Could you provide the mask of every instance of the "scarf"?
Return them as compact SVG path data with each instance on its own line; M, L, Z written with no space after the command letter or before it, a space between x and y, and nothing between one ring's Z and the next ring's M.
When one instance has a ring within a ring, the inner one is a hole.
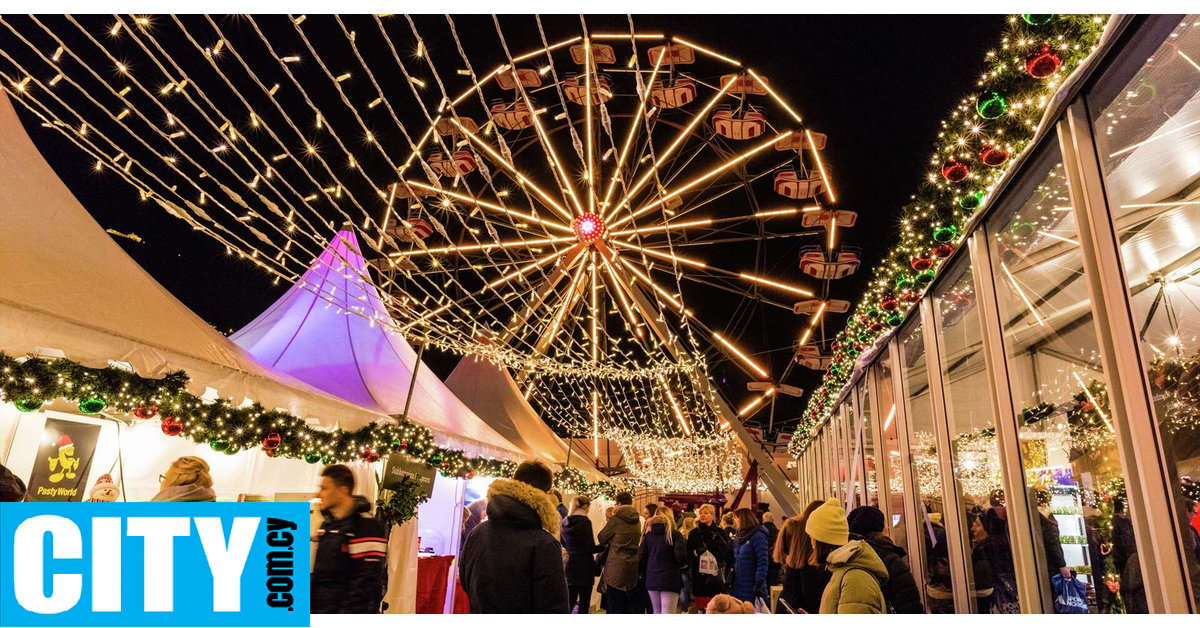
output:
M737 531L736 538L739 543L747 543L762 525L759 525L754 527Z

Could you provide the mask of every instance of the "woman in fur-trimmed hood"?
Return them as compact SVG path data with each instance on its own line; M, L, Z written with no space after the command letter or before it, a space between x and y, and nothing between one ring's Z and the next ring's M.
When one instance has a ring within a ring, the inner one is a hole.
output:
M551 471L542 463L522 463L512 480L498 479L489 486L487 497L487 519L472 531L462 551L461 578L469 598L471 613L568 613L568 599L561 547L558 537L560 518L547 493L552 483Z

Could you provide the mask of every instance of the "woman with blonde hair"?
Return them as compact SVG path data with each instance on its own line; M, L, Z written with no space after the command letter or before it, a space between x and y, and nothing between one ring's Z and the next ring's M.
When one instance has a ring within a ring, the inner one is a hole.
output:
M675 612L682 587L681 571L687 566L685 542L682 535L674 530L674 519L669 512L658 511L646 524L646 529L639 551L639 561L644 568L646 576L646 584L654 614L670 614Z
M715 507L710 504L704 504L697 510L696 528L688 534L687 545L691 578L691 593L696 606L699 610L704 611L712 598L725 592L726 586L724 573L732 562L733 557L727 535L718 527Z
M215 502L215 493L212 489L213 483L208 463L204 459L194 456L183 456L173 462L165 473L159 476L160 482L160 492L152 498L150 502Z
M573 499L569 515L560 521L560 538L567 554L565 572L568 588L568 611L579 614L588 614L594 582L595 564L594 554L601 549L596 544L591 521L588 515L592 501L587 496L579 495Z

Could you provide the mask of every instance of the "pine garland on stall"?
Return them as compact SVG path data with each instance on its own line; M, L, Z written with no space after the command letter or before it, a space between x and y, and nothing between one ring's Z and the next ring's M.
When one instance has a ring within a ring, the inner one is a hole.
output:
M416 516L419 505L427 501L429 497L424 495L419 481L410 477L403 477L395 489L385 489L380 492L375 515L385 526L385 530L391 530L393 525L402 525Z
M948 259L961 246L970 218L987 204L990 192L1030 143L1048 103L1065 80L1096 47L1107 22L1107 15L1010 15L1008 27L997 48L987 54L987 65L971 94L961 100L940 128L924 185L903 210L900 226L900 241L874 270L874 277L843 331L839 332L832 343L832 361L822 384L812 395L788 449L797 456L807 448L818 427L828 419L834 402L851 375L856 358L901 324Z
M186 391L189 378L183 371L174 371L159 379L145 378L129 370L113 366L92 369L66 359L47 360L36 356L19 360L0 351L0 396L24 412L37 411L47 402L62 398L78 403L80 412L91 415L106 411L133 415L138 421L159 419L162 432L169 436L181 436L229 455L257 447L270 457L298 458L310 463L374 462L394 452L404 452L439 470L444 476L470 478L476 475L511 478L516 464L506 460L468 457L460 451L435 446L429 429L402 418L392 422L377 422L354 431L314 429L303 419L281 410L269 410L256 403L249 406L234 406L230 399L204 400Z

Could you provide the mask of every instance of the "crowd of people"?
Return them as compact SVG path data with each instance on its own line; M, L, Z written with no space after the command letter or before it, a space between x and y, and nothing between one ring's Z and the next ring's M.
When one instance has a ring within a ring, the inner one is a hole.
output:
M608 614L736 613L854 613L925 612L902 550L886 537L882 511L866 506L847 514L839 503L814 501L801 515L784 520L780 529L769 512L760 514L749 508L739 508L720 517L711 503L679 512L654 502L636 510L631 493L618 493L601 530L595 531L589 514L592 502L580 495L567 506L552 485L553 473L543 464L529 461L519 467L511 480L495 480L487 491L485 517L467 533L461 555L460 576L472 613L590 613L594 587L598 587L601 609ZM781 583L782 591L775 609L769 609L770 587Z
M465 506L459 573L472 613L589 613L597 587L602 611L611 614L650 613L702 613L725 614L767 612L771 586L782 585L773 613L926 613L904 549L888 538L884 513L869 505L847 512L835 501L812 501L802 513L776 526L771 513L739 508L720 516L711 503L679 512L653 502L637 511L631 493L618 493L600 531L593 530L590 498L576 495L567 506L553 486L553 472L541 462L521 463L512 479L494 479L485 497ZM387 530L371 513L371 502L355 492L355 476L346 465L329 465L322 470L317 492L323 522L316 536L311 578L312 613L377 613L385 609ZM1013 576L1001 501L991 509L966 513L971 532L972 585L977 612L1004 612L1006 584ZM161 476L153 502L214 502L216 498L207 461L193 455L176 459ZM953 612L944 535L931 520L931 533L926 538L928 612ZM1056 541L1051 520L1043 521L1049 570L1069 573ZM25 491L22 481L0 466L0 484L6 501L21 501ZM1127 516L1118 507L1113 526L1128 537ZM1136 607L1136 596L1125 602Z

